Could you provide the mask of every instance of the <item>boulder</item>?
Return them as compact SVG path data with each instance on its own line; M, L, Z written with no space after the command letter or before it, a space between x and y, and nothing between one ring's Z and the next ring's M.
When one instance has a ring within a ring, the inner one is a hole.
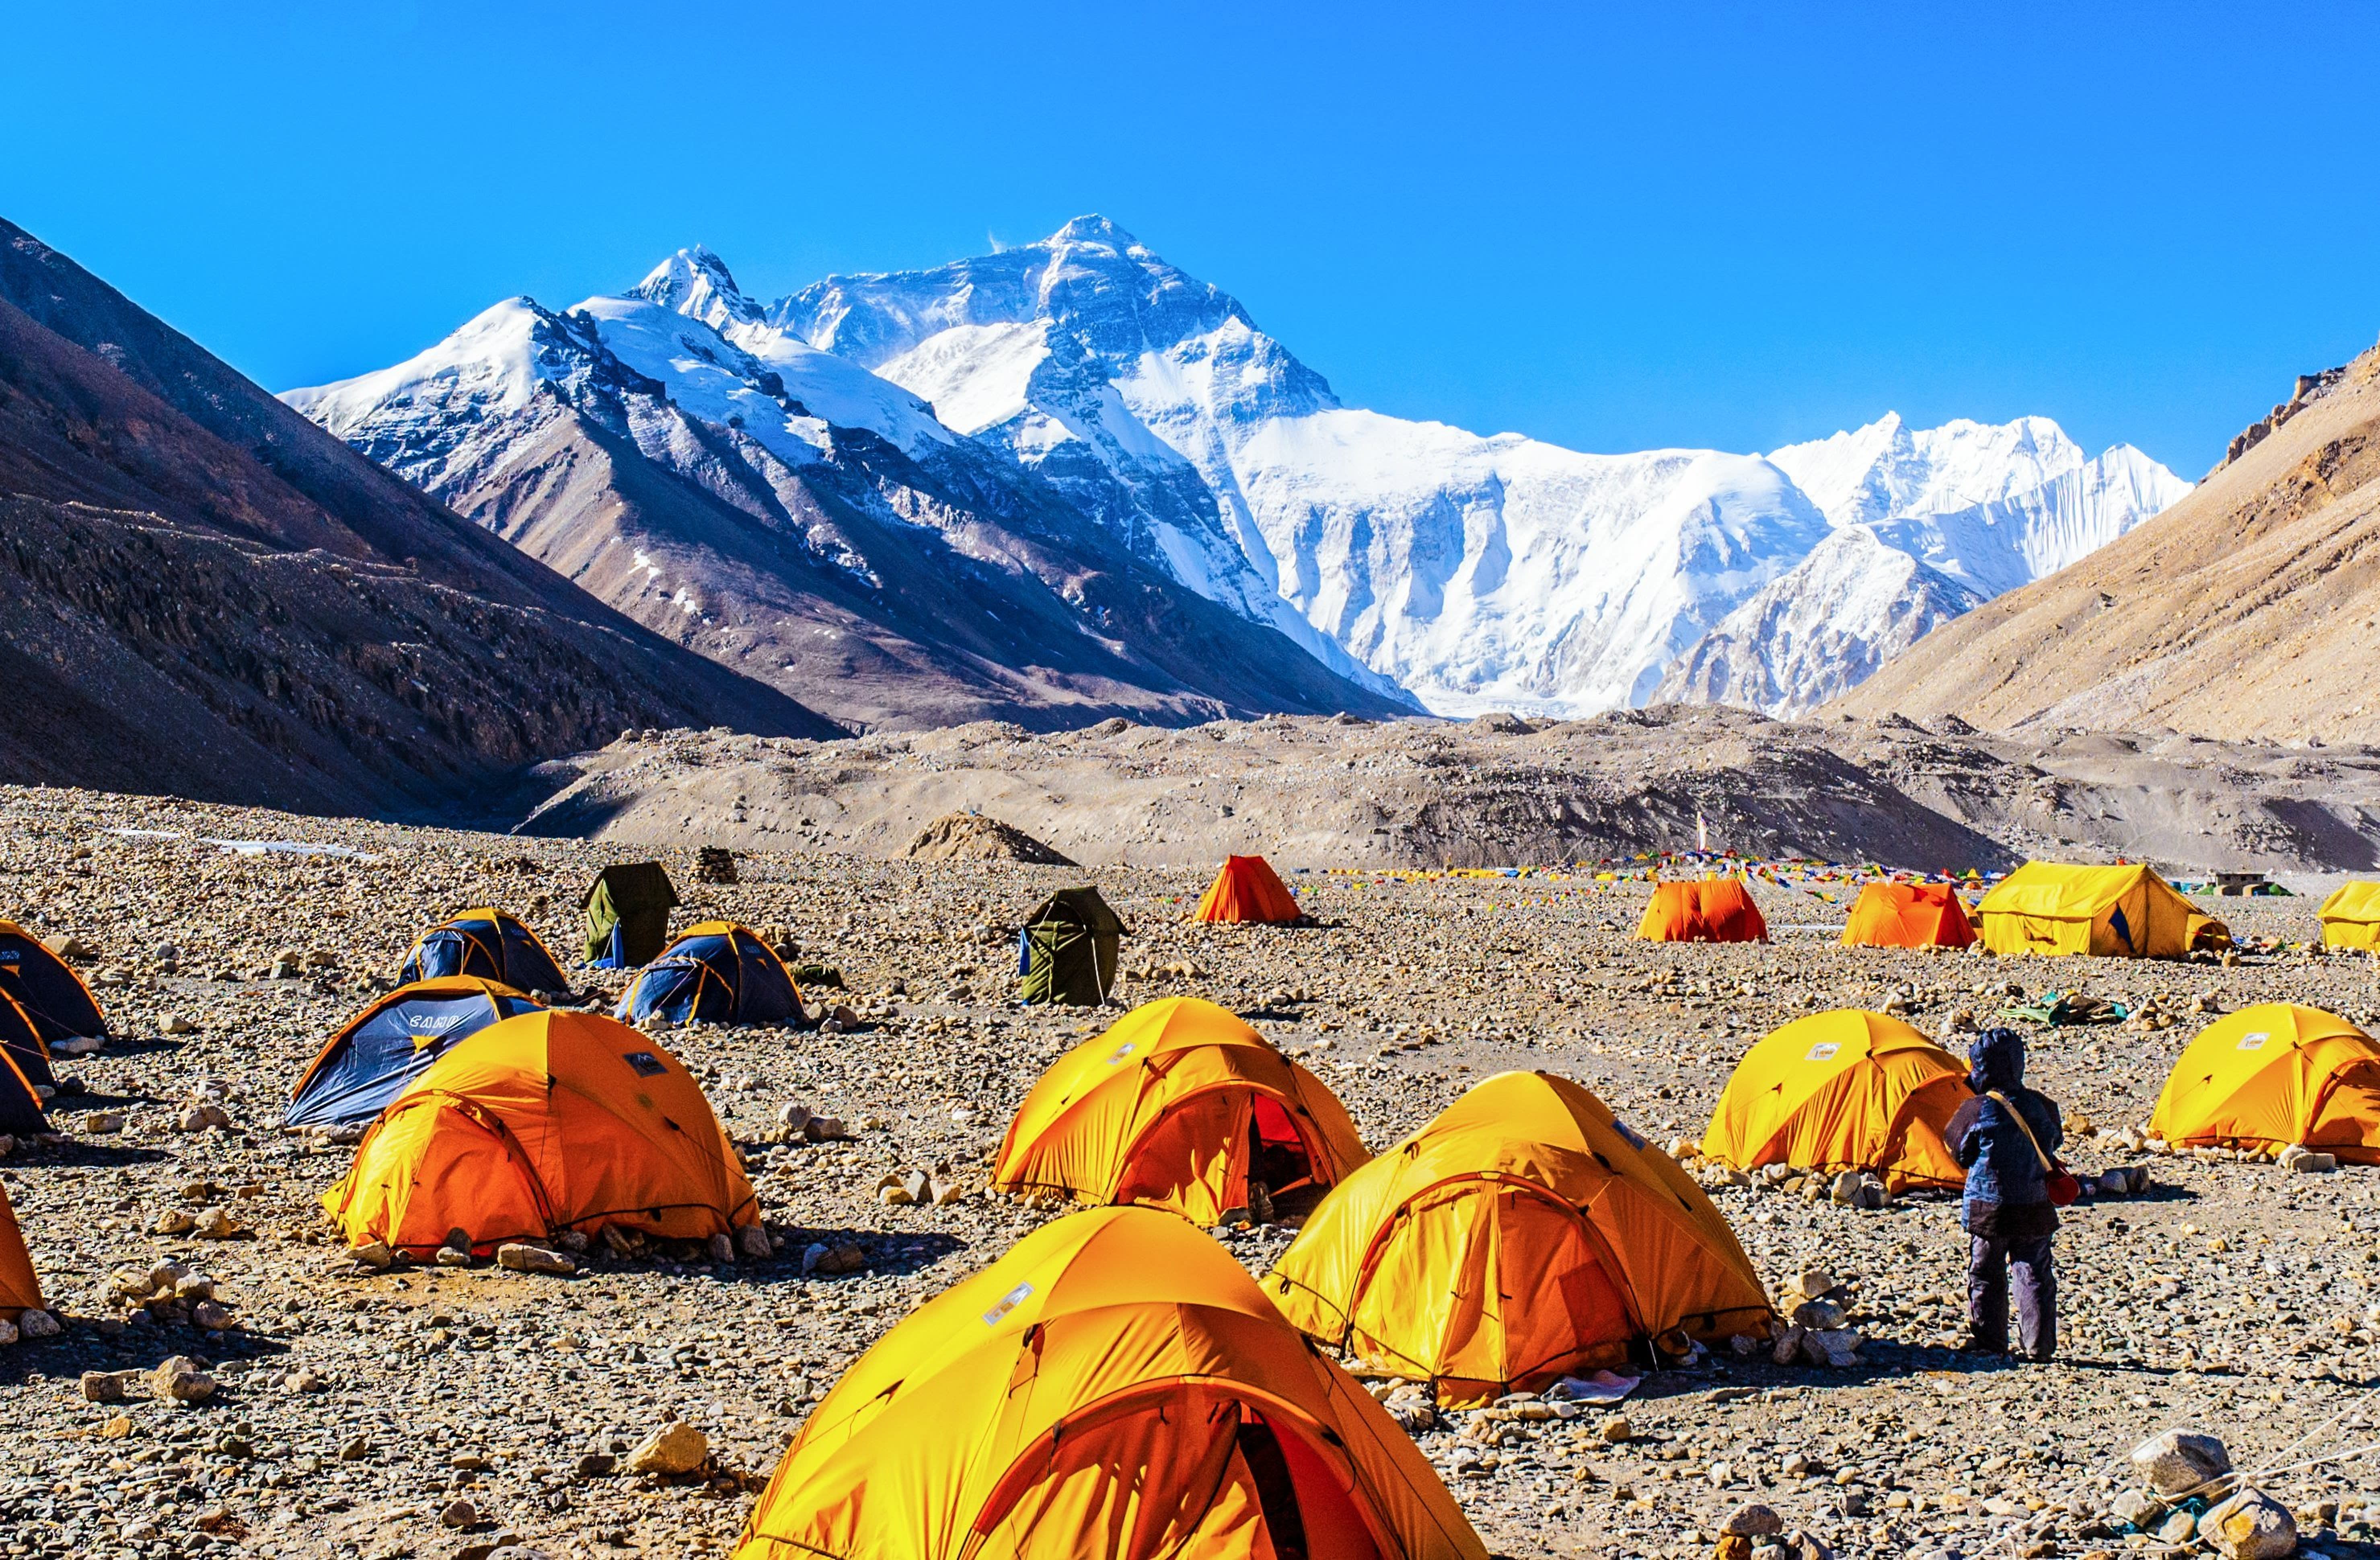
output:
M627 1466L632 1472L680 1477L692 1472L703 1465L709 1455L707 1436L700 1429L682 1421L673 1422L651 1433L628 1454Z
M2289 1511L2278 1502L2252 1488L2242 1488L2206 1511L2196 1520L2196 1536L2229 1560L2278 1560L2294 1553L2299 1542L2295 1521Z
M499 1246L496 1254L498 1267L513 1271L566 1276L576 1273L577 1264L570 1255L563 1252L527 1242L508 1242Z
M1722 1533L1729 1536L1767 1537L1780 1534L1784 1529L1783 1520L1774 1509L1757 1502L1744 1504L1729 1515L1722 1527Z
M2219 1439L2202 1433L2168 1429L2139 1445L2131 1455L2136 1474L2156 1493L2169 1497L2204 1492L2233 1471L2227 1449Z

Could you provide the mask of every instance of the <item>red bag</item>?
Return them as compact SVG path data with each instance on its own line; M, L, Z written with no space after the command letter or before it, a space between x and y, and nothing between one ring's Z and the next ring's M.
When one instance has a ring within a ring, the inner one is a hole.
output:
M1999 1091L1989 1091L1988 1096L2000 1104L2023 1132L2034 1148L2044 1173L2046 1187L2050 1202L2054 1206L2064 1207L2077 1202L2081 1193L2081 1182L2064 1166L2043 1150L2033 1130L2020 1110Z

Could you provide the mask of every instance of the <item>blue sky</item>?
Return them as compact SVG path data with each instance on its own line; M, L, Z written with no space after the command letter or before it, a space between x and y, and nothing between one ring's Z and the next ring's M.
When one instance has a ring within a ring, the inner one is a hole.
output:
M2380 6L1184 5L493 6L381 0L368 6L19 6L0 67L0 209L274 390L354 373L409 356L496 298L525 292L554 305L624 287L678 244L707 241L764 297L835 270L917 267L1045 234L1076 212L1103 212L1181 266L1224 287L1353 404L1603 451L1671 444L1759 450L1899 410L1914 421L2048 414L2090 448L2130 440L2192 478L2301 372L2346 360L2380 333L2380 165L2361 84L2380 60Z

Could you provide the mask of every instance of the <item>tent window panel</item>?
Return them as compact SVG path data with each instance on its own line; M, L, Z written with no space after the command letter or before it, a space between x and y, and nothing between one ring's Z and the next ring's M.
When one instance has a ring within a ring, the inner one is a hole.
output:
M1483 1353L1490 1359L1501 1335L1489 1317L1488 1289L1498 1279L1492 1268L1495 1188L1475 1185L1416 1200L1394 1224L1366 1267L1353 1315L1354 1350L1360 1357L1398 1362L1428 1375L1476 1375L1474 1363ZM1415 1281L1411 1275L1440 1276L1434 1281ZM1483 1329L1492 1329L1496 1336L1483 1341ZM1491 1365L1485 1379L1499 1379Z

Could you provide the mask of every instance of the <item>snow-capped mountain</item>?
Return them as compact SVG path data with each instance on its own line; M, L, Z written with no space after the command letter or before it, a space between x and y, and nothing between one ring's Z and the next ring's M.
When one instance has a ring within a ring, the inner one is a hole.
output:
M1168 721L1274 709L1392 714L1414 707L1371 672L1359 683L1334 674L1306 648L1182 585L1168 569L1137 557L1003 451L953 431L912 392L765 324L715 256L691 249L666 261L626 296L593 297L559 313L526 297L498 303L422 354L391 368L284 399L364 453L660 632L860 725L940 724L987 717L1065 726L1123 713Z
M1324 677L1452 715L1499 707L1569 716L1672 695L1802 709L1850 686L1934 623L2081 556L2186 492L2189 486L2126 445L2091 461L2046 418L1910 430L1896 417L1764 456L1688 449L1604 455L1350 408L1227 294L1178 270L1104 218L1081 217L1043 241L924 271L830 277L769 305L742 294L720 259L698 248L671 256L624 297L591 299L559 316L521 299L490 311L419 359L289 399L334 431L469 513L516 514L521 422L540 393L570 403L684 480L802 538L810 553L868 577L881 547L788 495L822 482L975 546L984 535L946 517L997 514L1044 540L1108 549L1305 651Z
M1655 696L1746 705L1782 714L1803 713L1847 691L1935 626L1991 597L2067 567L2185 496L2192 486L2131 446L2119 445L2090 459L2048 419L2029 417L1999 427L1958 420L1937 429L1912 431L1889 415L1865 428L1771 453L1839 527L1805 558L1746 600L1670 668Z
M2046 418L1908 430L1897 417L1763 458L1695 450L1593 456L1511 434L1492 437L1342 407L1324 379L1260 331L1236 300L1170 265L1111 222L1078 218L1043 242L918 272L828 278L768 308L765 321L917 392L949 423L1055 477L1107 525L1148 538L1177 577L1238 611L1276 623L1282 603L1347 652L1445 714L1504 707L1569 715L1647 700L1724 620L1731 658L1779 662L1777 709L1850 685L1901 641L1996 591L2061 566L2189 490L2128 445L2092 463ZM1749 699L1756 680L1712 674L1669 683L1676 695ZM1836 527L1874 524L1879 547L1844 544L1800 571ZM1791 635L1799 658L1772 636L1801 619L1829 630ZM1273 598L1254 600L1227 544Z

